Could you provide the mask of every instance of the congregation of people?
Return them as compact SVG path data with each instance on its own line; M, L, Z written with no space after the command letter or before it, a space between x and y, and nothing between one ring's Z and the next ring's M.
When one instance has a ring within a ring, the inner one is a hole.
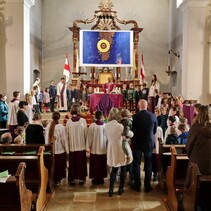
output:
M170 93L161 93L160 88L156 75L153 75L149 89L146 83L134 87L133 83L128 84L123 84L121 92L123 99L123 108L112 108L109 113L108 117L103 116L103 112L98 110L94 112L94 118L92 123L88 126L82 112L89 109L89 95L93 93L91 89L87 89L86 85L82 85L80 89L68 87L63 77L56 87L52 80L49 87L42 91L39 86L40 80L36 78L31 92L26 94L24 100L20 100L20 92L14 91L12 100L7 104L7 97L4 93L0 95L0 123L1 128L8 128L12 136L2 135L1 142L6 142L24 144L53 144L55 156L55 180L59 186L63 178L67 178L69 185L76 185L77 180L80 186L85 184L88 172L93 184L103 184L108 172L108 165L110 168L110 176L108 196L112 197L114 193L114 185L118 176L120 179L118 193L119 195L123 194L127 173L128 172L131 188L139 193L143 186L146 193L152 191L151 180L157 181L160 167L159 147L161 142L164 144L185 144L190 161L197 163L202 174L211 175L211 138L210 105L194 104L194 117L188 120L183 111L184 101L181 96L177 96L173 97ZM70 111L68 122L64 126L60 120L60 112ZM48 121L42 120L42 112L52 112L52 120ZM141 162L143 159L145 176L143 185L141 180ZM87 154L89 157L89 172L87 169ZM55 108L55 101L58 100L58 108ZM115 86L110 84L106 89L110 88ZM68 175L66 175L66 170L68 162Z

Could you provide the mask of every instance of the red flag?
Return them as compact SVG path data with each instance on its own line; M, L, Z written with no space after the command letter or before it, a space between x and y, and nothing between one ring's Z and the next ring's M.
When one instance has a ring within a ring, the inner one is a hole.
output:
M144 61L144 57L142 53L141 59L141 63L140 76L142 80L142 84L144 82L145 78L145 74Z
M69 81L70 69L68 58L68 54L66 52L66 57L64 67L63 75L67 76L66 77L66 82Z

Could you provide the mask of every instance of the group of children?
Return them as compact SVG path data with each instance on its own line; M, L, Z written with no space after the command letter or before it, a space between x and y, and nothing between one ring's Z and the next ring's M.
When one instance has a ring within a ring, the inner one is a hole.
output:
M143 85L136 86L134 89L134 84L132 83L130 83L128 87L127 84L123 84L122 91L121 91L123 98L123 107L129 109L130 112L137 111L138 107L139 106L137 106L140 99L143 99L148 100L149 88L147 88L146 83L141 84Z
M163 133L164 143L167 144L185 144L187 139L188 131L190 127L188 123L188 120L184 117L182 109L182 104L178 104L176 99L174 98L169 99L165 97L163 97L160 106L155 108L155 114L157 117L158 122L158 126L162 127Z

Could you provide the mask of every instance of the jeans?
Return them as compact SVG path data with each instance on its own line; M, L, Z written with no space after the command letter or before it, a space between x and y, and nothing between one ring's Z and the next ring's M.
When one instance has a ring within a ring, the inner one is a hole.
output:
M150 188L150 184L152 173L152 151L140 150L134 150L133 153L133 170L135 186L139 188L140 187L141 189L141 181L140 170L141 162L142 152L144 155L144 169L145 173L144 184L145 189L149 189Z
M110 175L110 190L113 191L114 185L116 179L116 175L118 170L118 167L112 167L112 169ZM126 166L121 166L120 169L121 167L120 176L120 188L123 188L124 186L126 174Z
M52 97L50 100L50 108L51 112L54 112L54 107L55 101L55 97Z

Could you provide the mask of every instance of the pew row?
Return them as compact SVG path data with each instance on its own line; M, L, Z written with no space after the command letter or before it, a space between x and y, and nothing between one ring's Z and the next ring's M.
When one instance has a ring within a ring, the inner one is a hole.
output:
M32 191L33 193L33 201L35 201L36 206L36 210L41 211L43 206L44 208L46 201L47 203L46 196L46 192L48 180L48 171L44 164L44 146L40 146L37 155L13 155L15 156L7 155L0 155L0 171L3 171L8 170L10 174L14 174L15 168L20 162L25 162L27 166L26 170L25 171L25 181L26 187Z
M203 210L210 210L211 208L211 175L201 175L201 174L198 167L196 163L190 163L188 167L188 171L190 172L190 180L189 187L188 187L184 189L183 198L183 206L185 211L197 211L198 209Z
M168 145L164 144L160 141L158 142L160 143L159 145L160 163L161 163L160 170L158 173L158 187L165 193L167 193L166 176L166 172L169 165L170 167L171 159L171 147L174 146L177 154L186 155L186 146L184 145Z
M54 173L54 154L53 145L51 144L42 145L36 144L0 144L0 155L5 156L23 156L21 155L28 156L32 156L37 154L40 146L44 146L45 147L44 156L44 164L48 170L49 174L47 190L49 193L53 192L54 188L55 188Z
M31 210L32 200L32 192L26 188L25 183L25 174L26 164L23 162L18 165L15 175L9 177L6 183L0 183L0 210L20 211L29 211Z
M181 197L184 189L184 185L186 176L189 159L187 155L179 154L178 155L175 146L171 146L171 161L170 166L168 166L166 173L167 195L167 196L164 200L165 203L170 210L174 211L178 211L182 209L182 201Z

